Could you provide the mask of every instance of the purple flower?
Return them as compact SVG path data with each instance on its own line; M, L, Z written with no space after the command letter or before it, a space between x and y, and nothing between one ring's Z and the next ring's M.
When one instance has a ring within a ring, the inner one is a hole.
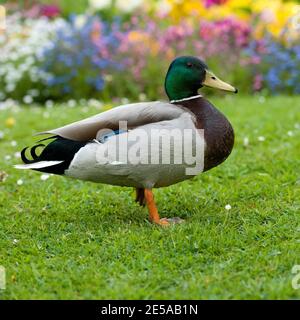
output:
M119 70L122 65L122 61L118 61L117 54L122 36L119 26L115 24L110 25L102 21L97 17L87 17L80 29L76 21L76 17L74 14L57 32L54 38L53 45L46 50L43 55L43 62L41 69L51 74L47 81L48 89L52 96L71 95L76 98L90 97L91 92L99 92L105 87L104 75L108 70L112 71L115 69Z

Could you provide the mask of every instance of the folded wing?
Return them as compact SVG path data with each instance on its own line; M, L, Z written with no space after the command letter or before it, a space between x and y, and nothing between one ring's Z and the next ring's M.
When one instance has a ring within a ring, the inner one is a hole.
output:
M171 120L179 117L182 113L186 112L186 110L178 106L165 102L156 101L154 102L146 102L123 105L80 121L72 123L62 127L55 129L39 133L40 134L52 134L61 136L61 137L78 141L86 141L94 139L98 137L98 132L106 129L115 130L119 130L119 121L127 121L128 130L145 124L154 123L166 120Z

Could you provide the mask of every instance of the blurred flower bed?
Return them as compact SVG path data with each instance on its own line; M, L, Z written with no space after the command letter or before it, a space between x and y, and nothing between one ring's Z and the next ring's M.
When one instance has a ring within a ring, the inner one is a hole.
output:
M39 103L73 99L98 99L106 101L125 97L130 100L158 99L164 97L163 83L165 73L171 60L177 56L186 54L198 56L206 61L210 68L223 78L239 87L240 91L249 93L261 91L265 94L300 94L300 8L299 1L272 0L267 2L263 0L154 0L150 1L130 0L79 0L75 2L64 1L39 1L20 8L19 1L11 1L7 8L7 31L0 35L0 101L19 101L26 104Z

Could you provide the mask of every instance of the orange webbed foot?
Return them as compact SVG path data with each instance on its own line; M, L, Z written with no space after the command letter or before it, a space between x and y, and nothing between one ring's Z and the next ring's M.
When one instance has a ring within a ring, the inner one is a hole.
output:
M179 217L174 217L172 218L162 218L157 222L156 223L162 226L170 226L176 224L180 224L184 222L184 220Z
M145 201L147 205L149 213L149 220L153 223L164 227L180 223L182 223L184 220L178 217L170 218L160 218L154 199L154 197L153 193L151 189L144 189L144 195Z

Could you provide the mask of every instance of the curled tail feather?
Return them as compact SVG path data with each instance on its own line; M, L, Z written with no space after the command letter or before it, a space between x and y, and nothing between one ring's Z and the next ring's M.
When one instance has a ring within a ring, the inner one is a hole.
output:
M27 164L35 163L38 159L39 158L36 153L36 149L39 147L45 147L45 145L43 144L39 144L34 146L30 149L30 153L33 159L34 160L29 160L26 156L26 150L30 147L25 147L21 152L21 158L24 163Z
M21 158L25 165L18 165L14 167L21 169L30 169L39 171L44 172L58 174L64 174L64 172L69 166L75 155L79 150L81 148L86 145L87 142L74 141L57 136L52 136L52 137L41 140L38 142L44 141L50 139L55 139L46 146L40 143L30 148L30 154L32 158L32 160L26 157L26 152L29 148L29 147L24 148L21 152ZM37 155L36 150L40 147L44 147L40 155Z

